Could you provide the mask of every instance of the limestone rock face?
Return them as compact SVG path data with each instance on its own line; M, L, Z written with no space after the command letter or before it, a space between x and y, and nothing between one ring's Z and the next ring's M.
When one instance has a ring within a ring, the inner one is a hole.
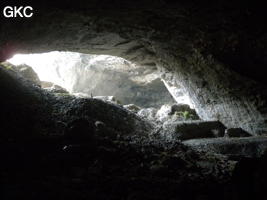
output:
M89 53L111 55L122 57L132 62L150 69L157 67L161 69L163 73L172 73L171 83L177 88L181 88L191 99L200 118L207 120L219 120L229 127L240 127L252 134L259 135L267 132L266 112L266 79L264 71L266 64L266 54L267 50L266 39L266 31L264 19L266 15L259 4L252 1L246 4L227 1L219 1L215 3L190 1L191 2L157 1L152 3L148 0L129 3L119 1L115 4L105 0L89 2L75 2L69 1L40 9L34 20L25 21L21 23L12 23L8 20L1 18L0 48L1 46L0 60L4 61L15 53L44 52L56 50L74 51L84 53ZM17 30L20 30L20 38L17 37ZM32 6L40 7L36 1ZM72 7L72 12L67 9ZM229 8L229 12L224 11Z
M222 122L227 126L236 128L240 127L252 134L257 132L259 134L265 133L264 110L262 106L265 104L265 94L266 88L257 84L256 82L243 77L236 73L224 68L221 64L214 64L214 60L207 63L202 63L203 66L196 66L191 69L198 71L198 75L201 74L201 77L197 77L195 74L189 77L187 74L186 69L181 69L188 78L182 77L177 72L169 76L169 72L166 72L166 81L178 87L188 85L187 90L184 90L185 94L191 97L190 99L196 110L200 118L204 120L210 120L217 119ZM210 68L206 75L204 72L212 62L214 65L213 69L216 69L217 72L213 72ZM248 87L252 89L243 90L245 87ZM224 73L219 73L219 71L224 71ZM186 80L190 79L190 83ZM220 90L221 94L218 94ZM223 86L224 84L227 88Z

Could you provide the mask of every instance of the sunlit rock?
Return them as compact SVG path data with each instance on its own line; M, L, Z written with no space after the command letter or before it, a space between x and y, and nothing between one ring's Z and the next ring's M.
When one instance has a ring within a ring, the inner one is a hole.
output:
M157 112L155 117L156 117L158 121L163 122L169 119L171 114L171 108L172 106L168 104L162 106L161 107Z
M151 121L156 121L156 117L157 109L155 108L145 108L141 109L140 111L138 111L137 115L139 115L139 116L147 119Z
M165 122L169 120L175 121L177 120L181 121L188 120L195 120L199 119L199 118L194 109L191 109L189 105L185 104L165 104L158 110L155 117L158 119L156 120L162 123Z
M130 104L122 106L127 109L136 113L141 110L141 108L133 104Z
M46 81L41 81L41 87L44 88L50 88L54 86L54 83Z
M17 65L12 65L11 63L5 62L1 64L7 68L5 69L13 70L15 71L24 78L29 81L30 81L35 84L40 86L41 84L41 82L37 74L33 69L32 67L25 64Z

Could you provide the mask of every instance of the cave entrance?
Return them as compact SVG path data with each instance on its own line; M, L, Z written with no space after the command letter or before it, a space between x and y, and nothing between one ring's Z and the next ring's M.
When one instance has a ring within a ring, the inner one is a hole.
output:
M168 115L176 113L172 108L173 105L178 104L183 105L182 110L181 109L176 114L183 118L191 118L191 111L192 105L189 98L183 93L181 89L173 87L166 83L156 66L140 66L120 57L105 55L84 54L73 52L64 52L55 51L51 52L38 54L18 54L7 61L18 67L23 68L24 65L29 66L36 72L40 80L41 87L56 93L62 92L66 92L79 97L98 98L115 103L123 105L127 109L134 111L145 117L152 118L159 112L159 118L166 118L166 112Z

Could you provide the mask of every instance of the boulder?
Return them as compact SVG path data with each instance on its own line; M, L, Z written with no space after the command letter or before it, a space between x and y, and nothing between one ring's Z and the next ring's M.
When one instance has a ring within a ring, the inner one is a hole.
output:
M194 121L173 122L165 122L163 125L163 130L161 133L162 136L168 138L172 139L185 140L196 138L206 138L223 137L226 128L221 122L217 121L204 121L196 120Z
M41 86L42 88L54 93L69 93L66 89L62 87L51 82L45 81L41 81Z
M191 109L189 105L187 104L175 104L171 106L171 113L169 114L174 115L174 114L176 115L184 120L198 120L199 118L199 117L194 109Z
M37 74L33 69L33 68L27 65L23 64L24 65L19 65L15 67L17 68L19 73L26 79L33 82L34 83L38 85L41 85L41 82Z
M120 101L118 100L113 96L95 96L92 98L99 99L105 101L112 102L113 103L120 104Z
M54 87L48 88L44 88L47 90L51 92L56 93L69 94L69 92L67 90L60 86L56 85L52 86Z
M199 118L194 109L191 109L189 105L185 104L164 104L166 105L162 105L161 107L157 112L155 118L156 116L157 121L163 123L167 121L173 121L180 120L178 121L193 120L198 120Z
M228 128L230 129L226 129L225 132L225 136L228 137L249 137L252 135L250 134L241 128Z
M53 111L57 118L63 118L63 121L68 123L78 118L84 118L90 121L100 121L104 123L106 128L118 133L122 135L128 136L137 135L148 136L150 131L154 128L152 124L142 119L134 113L129 111L118 105L110 102L94 98L78 98L74 96L68 95L56 95L57 100L55 102Z
M85 93L71 93L75 96L81 98L90 98L91 96Z
M129 110L135 113L136 113L141 110L141 108L133 104L130 104L122 106L124 107L124 108Z
M140 109L142 110L138 111L137 115L143 118L146 118L147 120L154 121L156 120L155 115L156 117L157 109L153 108L143 108L145 109Z
M155 116L157 120L157 121L162 122L164 122L171 118L171 115L170 117L172 110L172 105L168 104L164 104L166 105L162 105L161 107L157 112Z
M41 87L44 88L49 88L53 87L54 83L47 81L41 81Z
M32 82L33 83L37 85L41 85L41 82L37 74L33 69L33 68L25 64L19 65L16 66L8 62L1 63L6 69L15 71L16 72L21 76L27 80Z
M261 157L266 150L267 148L267 137L263 136L251 136L253 137L233 138L225 138L227 137L214 138L194 139L183 141L183 145L184 144L191 147L195 150L200 151L212 152L218 154L222 154L230 157L233 159L238 159L244 157L249 157L253 158L257 157Z

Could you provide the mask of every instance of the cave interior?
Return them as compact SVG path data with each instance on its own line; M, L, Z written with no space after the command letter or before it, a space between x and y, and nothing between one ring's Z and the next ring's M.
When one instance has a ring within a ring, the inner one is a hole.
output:
M252 1L208 0L201 1L191 0L138 0L134 1L110 0L80 0L26 1L22 3L34 7L34 15L30 18L0 18L0 153L1 157L0 174L0 198L4 200L21 199L46 199L83 200L87 199L130 200L209 200L213 199L226 200L267 199L267 81L266 77L267 59L267 36L266 13L263 5ZM19 4L15 1L10 1L10 6Z

